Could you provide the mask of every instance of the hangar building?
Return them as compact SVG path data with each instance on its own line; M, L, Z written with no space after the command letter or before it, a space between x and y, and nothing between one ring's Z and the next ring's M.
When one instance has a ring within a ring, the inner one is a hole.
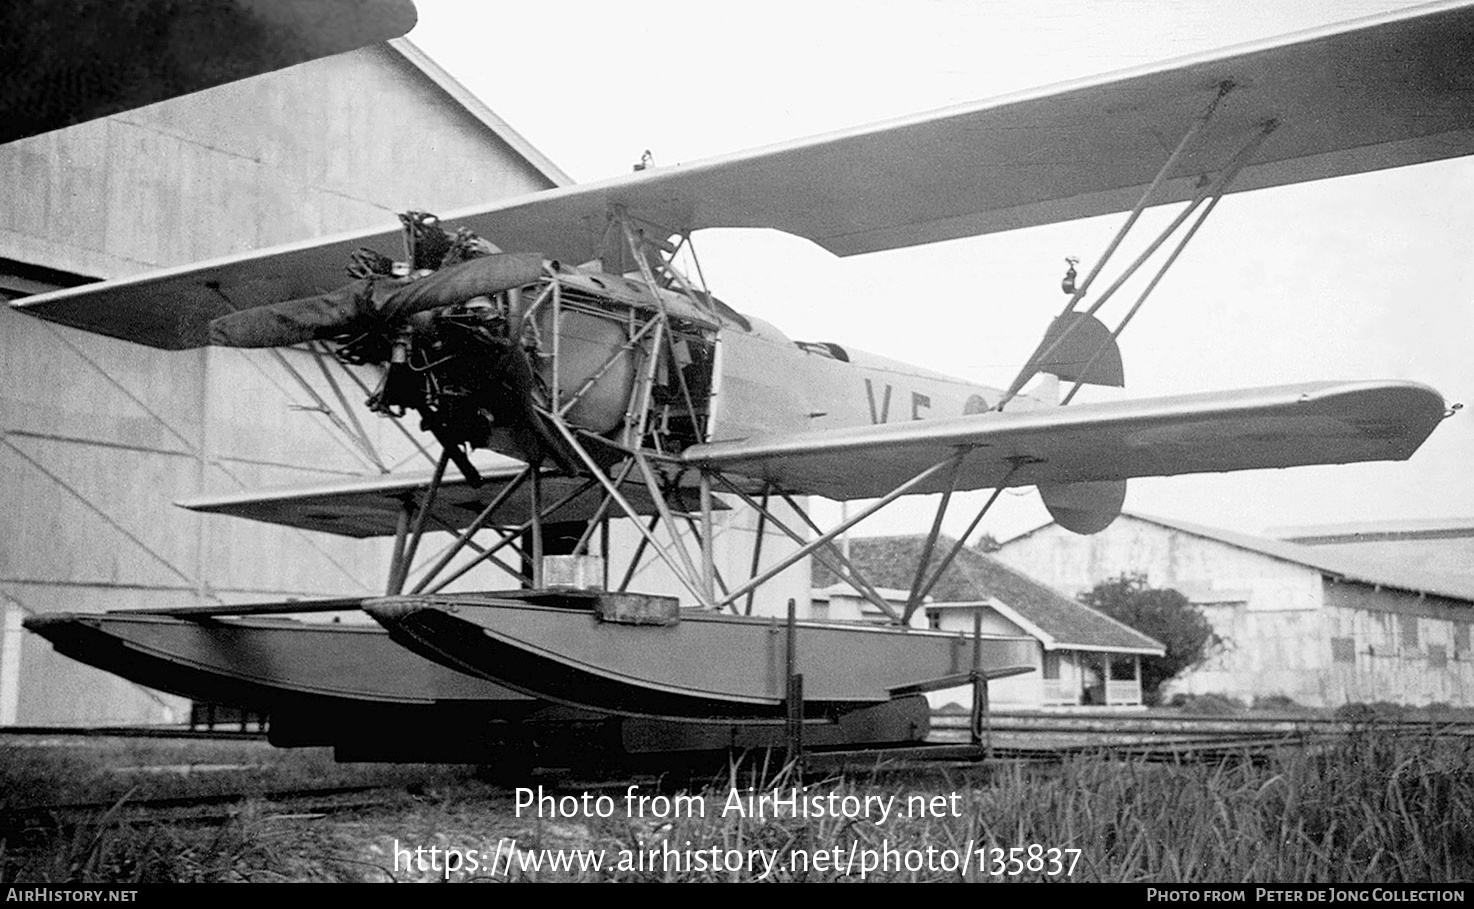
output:
M1126 513L1094 537L1078 536L1051 522L1004 543L995 556L1062 591L1077 592L1126 573L1144 573L1152 586L1176 588L1198 606L1229 645L1222 653L1172 684L1171 690L1196 694L1219 693L1251 701L1257 697L1285 696L1307 706L1337 706L1345 703L1385 701L1408 705L1439 703L1474 707L1474 655L1470 632L1474 622L1474 585L1460 577L1377 560L1349 550L1333 551L1140 514Z
M181 721L188 705L63 658L20 625L27 614L204 605L382 593L390 548L386 541L362 541L186 512L170 504L189 496L322 482L386 470L425 470L429 465L396 425L356 406L367 395L341 379L373 445L358 445L318 405L336 398L309 351L157 350L66 328L0 308L0 468L6 504L0 522L0 725L106 724ZM439 213L572 182L567 176L408 41L399 39L0 147L0 299L348 231L391 227L406 208ZM732 574L748 562L738 532L718 541L718 557ZM640 589L661 591L659 567L637 581ZM791 572L793 589L807 595L807 569ZM472 573L463 586L497 587Z
M1313 525L1270 529L1266 535L1288 542L1317 547L1321 552L1372 558L1382 562L1393 562L1422 571L1456 576L1474 586L1474 518L1459 518L1364 522L1351 524Z

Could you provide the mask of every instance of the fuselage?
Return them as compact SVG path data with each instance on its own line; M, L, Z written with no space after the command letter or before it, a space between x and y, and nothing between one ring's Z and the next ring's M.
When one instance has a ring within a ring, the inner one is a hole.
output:
M552 295L544 293L531 319L545 386L554 399L547 404L595 433L615 433L640 420L643 411L651 425L674 427L665 447L945 417L986 412L1000 399L1002 391L834 343L795 341L766 321L741 315L714 300L661 291L658 298L641 281L626 277L574 271L559 277L557 331L553 331ZM1011 402L1010 409L1025 409L1050 403L1023 396ZM647 325L664 307L665 322L660 340ZM694 419L671 420L671 414L695 415Z
M1000 398L1002 391L831 342L795 342L771 324L748 318L751 327L725 325L718 334L718 378L714 388L713 417L709 441L722 441L764 435L835 429L987 412ZM1031 399L1015 399L1013 409L1024 409L1041 403Z
M581 472L563 434L574 431L601 438L624 450L641 449L671 456L695 444L800 434L986 412L1000 400L1001 391L830 342L794 341L769 323L739 314L703 291L678 292L636 275L623 276L543 262L544 277L532 284L451 303L413 318L402 335L377 409L416 408L445 443L491 449L533 463L551 457L566 469ZM1009 407L1021 409L1052 403L1020 396Z

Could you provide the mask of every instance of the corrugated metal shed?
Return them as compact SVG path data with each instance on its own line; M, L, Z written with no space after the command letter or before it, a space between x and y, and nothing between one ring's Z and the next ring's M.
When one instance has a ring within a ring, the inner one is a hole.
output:
M1126 512L1102 532L1085 538L1050 523L1005 542L997 555L1013 566L1065 590L1082 590L1123 574L1143 574L1153 586L1174 588L1189 596L1229 645L1205 664L1173 682L1173 689L1190 693L1220 693L1244 699L1283 696L1305 705L1331 706L1358 701L1474 706L1474 653L1469 643L1474 622L1474 590L1466 579L1412 567L1412 559L1388 563L1356 553L1336 552L1181 521Z
M0 541L0 724L117 723L179 718L182 704L67 660L19 627L24 613L199 605L379 591L383 583L386 546L193 515L172 507L175 498L358 475L380 467L327 420L306 388L330 402L335 397L309 353L292 349L277 356L223 349L164 353L42 322L0 308ZM0 298L67 283L120 276L339 231L396 224L395 213L408 208L442 211L560 185L568 177L406 41L324 59L0 147ZM389 421L364 419L386 468L412 468L426 463ZM349 400L366 394L344 381Z
M1474 583L1465 579L1434 571L1424 571L1408 566L1348 552L1329 552L1297 543L1249 535L1178 520L1128 512L1131 517L1181 531L1216 540L1244 549L1265 554L1280 560L1313 568L1336 580L1367 584L1419 593L1450 597L1474 601Z
M1353 524L1315 525L1269 529L1265 534L1288 542L1314 547L1321 552L1332 555L1344 554L1359 559L1374 559L1384 564L1389 562L1426 574L1438 574L1458 579L1474 587L1474 517L1436 519L1358 522Z

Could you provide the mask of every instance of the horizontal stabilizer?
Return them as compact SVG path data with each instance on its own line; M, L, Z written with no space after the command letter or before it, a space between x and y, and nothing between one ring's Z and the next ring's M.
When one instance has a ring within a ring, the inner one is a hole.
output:
M1130 210L1164 164L1171 150L1228 82L1234 87L1162 183L1154 203L1188 200L1270 119L1278 126L1231 184L1237 192L1452 158L1474 152L1474 69L1466 64L1474 38L1474 3L1463 1L1401 11L1229 49L677 166L652 168L592 183L563 187L442 214L446 228L466 227L506 251L533 251L561 261L584 262L601 256L610 211L618 206L634 217L676 232L716 227L772 228L807 238L840 256L866 253ZM400 227L386 218L383 227L218 259L207 263L25 298L18 308L58 322L165 348L187 346L179 327L227 313L222 296L238 309L309 297L342 284L342 266L359 246L389 248L400 241Z
M682 454L688 464L764 479L787 491L842 500L879 497L962 450L967 451L957 475L957 489L1115 481L1138 477L1403 459L1410 457L1445 416L1444 399L1431 388L1404 380L1319 383L954 417L711 443L691 447ZM945 469L912 488L913 493L941 492L947 487Z

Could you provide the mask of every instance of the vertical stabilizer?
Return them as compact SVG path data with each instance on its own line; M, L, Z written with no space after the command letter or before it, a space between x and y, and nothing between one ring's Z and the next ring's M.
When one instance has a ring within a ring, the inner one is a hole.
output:
M1056 376L1066 381L1115 387L1124 387L1124 376L1121 354L1115 338L1107 327L1093 316L1082 313L1070 313L1053 321L1040 347L1045 351L1037 363L1038 372Z

